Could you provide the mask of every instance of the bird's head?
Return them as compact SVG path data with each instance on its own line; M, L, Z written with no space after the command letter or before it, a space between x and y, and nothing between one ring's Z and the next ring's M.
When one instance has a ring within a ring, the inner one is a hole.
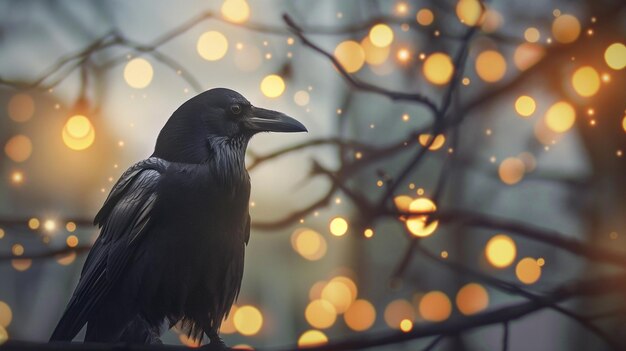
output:
M260 132L300 132L307 131L306 127L298 121L282 113L253 106L247 99L240 94L232 90L223 88L216 88L204 92L188 100L175 111L160 132L153 155L173 162L196 163L201 163L209 158L211 151L211 145L216 143L231 145L244 151L248 141L254 135Z

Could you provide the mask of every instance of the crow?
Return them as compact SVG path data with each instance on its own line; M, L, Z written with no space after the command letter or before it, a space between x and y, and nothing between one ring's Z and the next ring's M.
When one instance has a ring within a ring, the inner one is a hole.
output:
M225 346L219 335L219 327L239 294L244 268L244 254L250 233L250 217L249 213L250 179L245 166L245 152L250 138L260 132L307 132L306 128L298 121L282 113L253 106L249 101L237 92L224 88L216 88L201 93L182 104L171 116L158 135L154 152L150 157L131 166L116 183L93 222L100 227L100 233L89 253L82 270L80 279L64 313L51 337L51 341L71 341L87 323L85 342L161 343L160 336L166 327L177 326L190 337L202 340L204 333L219 349Z

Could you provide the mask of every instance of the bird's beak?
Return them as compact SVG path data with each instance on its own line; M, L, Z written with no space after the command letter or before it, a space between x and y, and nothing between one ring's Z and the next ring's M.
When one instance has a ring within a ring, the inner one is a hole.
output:
M246 129L256 132L309 132L304 125L295 119L280 112L265 109L253 106L251 116L247 118L246 125Z

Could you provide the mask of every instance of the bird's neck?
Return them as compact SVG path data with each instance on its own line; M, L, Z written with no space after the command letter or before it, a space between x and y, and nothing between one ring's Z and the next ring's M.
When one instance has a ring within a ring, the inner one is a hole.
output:
M225 183L249 182L249 176L245 166L245 153L249 138L244 136L226 137L217 137L213 136L207 140L210 156L206 163L213 169L216 176Z

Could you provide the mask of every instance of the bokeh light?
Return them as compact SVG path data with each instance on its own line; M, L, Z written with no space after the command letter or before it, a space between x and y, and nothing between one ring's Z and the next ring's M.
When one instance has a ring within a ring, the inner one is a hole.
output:
M142 89L148 86L152 81L154 72L151 63L145 59L141 58L134 58L127 63L124 69L123 75L126 82L130 87L137 89Z
M0 345L1 345L6 342L9 338L9 337L8 333L4 327L0 326Z
M567 44L576 41L580 34L581 28L580 22L578 20L575 16L567 14L563 14L554 19L552 26L552 33L555 40L561 43Z
M458 292L456 296L456 305L460 312L465 315L471 315L483 311L488 307L489 301L489 296L486 289L482 285L475 283L470 283L463 286Z
M342 236L346 234L349 228L348 223L343 217L335 217L330 221L329 228L332 235L338 236Z
M298 339L297 343L298 347L302 347L322 345L328 342L328 337L322 332L318 330L308 330L301 335Z
M242 23L249 19L250 13L250 8L246 0L225 0L221 7L221 12L225 19L231 22L236 23Z
M344 319L347 326L351 329L355 331L364 331L370 328L374 323L376 319L376 312L375 307L368 301L363 299L359 299L354 301L346 311L344 315Z
M506 72L507 66L506 61L502 55L498 52L493 50L487 50L482 52L477 56L475 64L477 73L480 78L487 82L496 82L502 79Z
M387 325L391 328L396 329L400 329L400 325L403 320L408 320L413 321L415 318L415 313L413 307L409 301L402 299L398 299L389 303L386 307L384 313L384 319Z
M448 319L452 311L451 301L446 294L440 291L432 291L425 294L420 300L418 307L420 315L424 320L435 322L440 322Z
M431 235L436 229L439 223L437 220L431 221L427 226L426 224L428 220L428 215L416 215L408 218L406 222L406 225L411 234L418 237L426 237ZM409 206L409 212L432 212L436 211L436 204L431 200L424 197L413 199Z
M336 322L337 313L334 306L329 302L323 299L318 299L310 302L307 306L305 310L305 318L310 325L315 328L320 329L325 329L330 327Z
M389 55L390 51L390 46L382 47L378 47L372 44L368 35L361 42L361 46L364 52L365 56L365 61L370 65L375 66L383 64L387 59Z
M344 313L350 306L354 299L354 296L350 288L344 281L340 280L331 280L322 290L321 295L322 299L331 303L334 307L337 314Z
M585 97L589 97L595 95L598 91L600 87L600 77L597 71L593 67L589 66L584 66L577 69L574 73L571 80L573 88L580 96Z
M232 334L236 332L237 330L234 323L234 316L238 307L236 304L233 304L230 309L228 315L223 321L220 327L220 333L227 334Z
M85 115L74 115L67 120L62 131L62 139L67 147L73 150L80 151L89 148L95 140L95 131L91 122Z
M474 26L480 24L483 16L483 8L479 0L458 0L456 7L456 13L460 21L465 24L469 26Z
M427 26L431 24L434 20L434 16L433 12L429 9L427 8L423 8L418 11L416 15L416 19L419 24L423 26Z
M620 70L626 67L626 46L621 43L617 42L608 46L604 53L604 58L607 65L611 68L615 70Z
M358 71L363 65L365 61L365 53L363 49L359 43L351 40L350 40L339 43L334 51L334 55L339 62L348 73L352 73Z
M445 143L445 136L442 134L438 134L435 138L435 139L429 147L429 150L433 151L436 150L440 149ZM430 141L433 135L429 134L425 133L426 134L421 134L418 136L418 140L421 145L425 147L427 146Z
M517 250L515 242L508 236L503 234L499 234L492 237L487 243L485 249L485 255L489 263L496 268L506 268L512 264L516 256Z
M534 43L540 40L540 33L538 29L534 27L530 27L525 30L524 35L525 40L531 43Z
M541 46L537 44L529 43L522 43L515 49L514 54L513 60L515 65L518 69L522 71L526 70L534 65L541 60L545 53L545 49Z
M35 110L35 104L34 100L31 96L27 94L20 93L12 96L9 101L7 109L8 114L11 119L16 122L25 122L29 120L33 117Z
M432 83L438 85L443 85L449 82L453 74L454 70L453 63L451 59L446 53L437 52L428 56L425 61L423 67L423 73L427 80Z
M280 76L275 74L271 74L266 76L261 82L260 87L262 93L267 97L272 98L276 98L282 95L285 90L285 85L284 80Z
M296 252L306 259L313 261L321 259L327 253L327 244L325 238L315 231L311 229L303 229L294 231L291 240L292 246Z
M559 101L551 106L547 111L545 115L545 122L548 127L553 131L558 133L562 133L570 129L574 125L576 118L576 114L575 110L569 102L563 101Z
M20 272L28 270L31 266L32 264L32 260L30 259L13 259L12 261L11 259L11 264L14 269Z
M202 34L199 38L197 42L196 48L199 55L204 59L208 61L216 61L222 58L226 55L229 46L227 38L219 31L209 31Z
M308 92L304 90L298 90L294 95L294 101L297 105L301 106L305 106L309 103L310 99L310 96Z
M536 106L535 100L531 96L522 95L516 99L515 104L515 109L518 114L523 117L529 117L535 112Z
M413 323L411 320L407 319L403 319L400 323L400 330L404 332L409 332L413 327Z
M528 285L533 284L537 282L541 276L541 267L534 258L526 257L521 259L516 266L515 272L518 279L521 282Z
M393 30L389 26L385 24L377 24L370 29L369 33L369 37L370 41L374 46L381 47L387 47L393 42L394 36Z
M19 163L23 162L29 159L31 155L33 150L33 146L30 138L24 135L19 134L12 137L6 142L4 149L6 155L13 161Z
M5 302L0 300L0 326L6 328L10 325L13 318L13 315L12 310L9 305Z
M525 172L525 166L523 162L519 159L515 157L509 157L502 161L498 169L498 174L502 182L508 185L514 185L522 180Z
M243 305L236 310L233 318L233 322L237 331L241 334L246 336L250 336L254 335L258 333L262 327L263 323L263 317L259 309L253 306L249 305Z

